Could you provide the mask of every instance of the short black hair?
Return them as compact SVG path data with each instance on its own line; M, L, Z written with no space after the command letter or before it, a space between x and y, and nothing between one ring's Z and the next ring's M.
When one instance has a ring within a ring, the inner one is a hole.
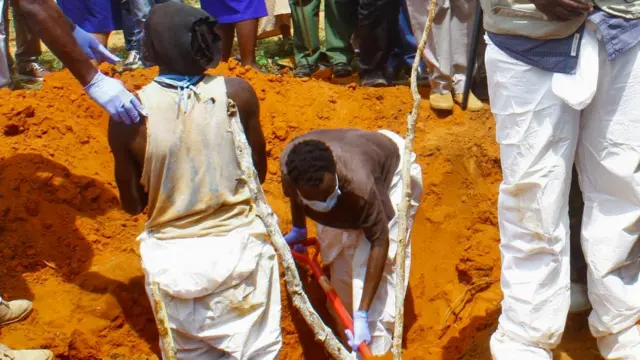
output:
M285 164L288 177L295 186L314 187L320 186L323 182L325 173L336 173L336 164L331 150L324 142L317 140L305 140L297 143L292 147L287 157Z

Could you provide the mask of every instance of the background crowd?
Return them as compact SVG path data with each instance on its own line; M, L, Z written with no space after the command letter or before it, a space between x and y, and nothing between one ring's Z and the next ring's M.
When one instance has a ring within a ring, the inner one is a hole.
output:
M256 60L256 45L259 38L282 35L285 40L289 39L293 27L293 49L296 67L294 74L298 77L311 77L317 70L331 69L334 78L348 78L358 71L361 85L375 87L407 83L416 48L426 22L429 0L361 0L357 2L341 0L226 0L222 1L200 0L200 6L220 22L218 31L223 40L222 46L223 60L231 58L234 40L237 36L239 60L244 65L259 69ZM456 102L461 102L470 45L471 29L477 0L448 0L438 2L435 21L419 71L419 83L431 86L430 103L435 110L451 110ZM110 34L117 29L123 31L127 54L124 64L124 70L132 70L152 65L144 62L141 48L144 24L152 5L176 0L107 0L98 2L86 0L56 0L68 18L107 46ZM32 35L21 13L12 0L0 0L0 9L3 15L0 30L0 50L5 54L0 61L0 87L12 86L11 68L20 79L40 80L49 72L38 60L41 54L40 41ZM468 110L480 110L482 105L475 95L486 100L486 83L482 63L483 49L479 49L478 72L468 106ZM11 11L16 37L15 61L9 53L8 38ZM324 47L321 46L320 14L324 14ZM320 11L321 2L325 11Z

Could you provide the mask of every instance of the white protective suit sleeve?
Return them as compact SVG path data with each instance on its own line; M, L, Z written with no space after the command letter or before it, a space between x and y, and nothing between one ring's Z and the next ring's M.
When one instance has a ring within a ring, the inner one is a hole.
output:
M8 87L12 85L11 72L8 62L9 56L8 38L8 31L9 27L8 18L8 12L9 0L0 0L0 88Z
M160 286L179 359L204 360L216 359L233 360L255 359L276 360L282 344L280 323L281 315L280 287L277 257L273 248L259 232L235 231L226 236L170 240L156 240L148 232L140 236L142 259L147 281L147 292L150 297L150 283L156 280Z
M571 176L571 168L575 158L585 202L582 233L582 243L588 267L589 298L594 308L589 319L591 331L598 340L600 351L605 358L640 359L640 335L635 326L640 318L640 243L638 239L640 232L640 117L637 106L640 95L640 47L636 46L613 61L608 61L605 48L592 27L588 27L582 41L597 41L596 54L580 53L595 59L598 69L597 91L584 110L575 110L569 103L579 108L581 101L561 98L552 89L554 74L527 65L512 58L489 42L485 56L492 109L495 117L504 178L499 190L498 213L501 237L503 301L499 327L491 342L492 355L495 360L533 360L552 359L550 350L557 346L563 332L570 300L568 198ZM582 89L586 97L590 95L589 89Z
M432 92L441 94L449 92L458 93L463 92L470 46L470 40L472 32L474 15L477 4L477 0L438 0L432 29L423 55L427 63ZM406 0L412 31L417 41L420 41L428 16L429 0Z
M367 264L370 251L370 243L366 238L362 230L344 230L327 227L317 224L317 236L320 243L323 262L331 268L331 282L338 295L347 309L354 313L359 307L363 290ZM398 225L397 216L389 222L389 252L380 284L369 311L369 326L372 337L369 347L374 355L383 355L391 349L392 337L395 321L395 286L396 282L395 257L397 251ZM412 153L411 178L412 196L409 212L409 232L406 256L406 265L405 290L408 285L411 260L411 244L410 237L412 225L422 196L422 174L420 166L415 162L416 156ZM394 174L389 191L390 199L396 213L402 197L402 185L400 165ZM383 130L381 132L396 142L402 155L404 147L404 139L398 135L389 131ZM336 319L339 336L345 333L341 325L329 302L327 307Z

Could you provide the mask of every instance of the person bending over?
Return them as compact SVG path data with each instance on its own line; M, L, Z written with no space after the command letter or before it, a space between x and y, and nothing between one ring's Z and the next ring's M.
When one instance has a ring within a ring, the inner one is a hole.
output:
M317 235L320 245L323 262L330 266L332 284L347 308L354 312L354 334L348 332L349 345L355 350L363 341L369 343L373 355L383 355L391 349L393 328L395 323L395 291L396 275L395 258L397 250L398 228L397 210L402 197L401 164L401 154L404 148L404 140L393 132L382 130L378 132L353 129L315 130L296 138L285 148L280 161L283 191L290 200L293 228L284 238L291 244L305 240L307 236L306 221L307 216L317 223ZM410 229L422 195L421 169L411 154L411 180ZM405 289L408 284L411 246L408 240Z

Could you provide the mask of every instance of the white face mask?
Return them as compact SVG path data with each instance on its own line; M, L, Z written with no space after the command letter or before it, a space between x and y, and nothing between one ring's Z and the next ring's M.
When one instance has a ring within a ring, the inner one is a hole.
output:
M330 211L335 205L338 199L339 195L341 195L339 188L339 184L337 174L336 177L336 188L334 191L324 202L320 201L313 201L305 199L302 195L298 192L299 197L304 204L315 211L325 213Z

